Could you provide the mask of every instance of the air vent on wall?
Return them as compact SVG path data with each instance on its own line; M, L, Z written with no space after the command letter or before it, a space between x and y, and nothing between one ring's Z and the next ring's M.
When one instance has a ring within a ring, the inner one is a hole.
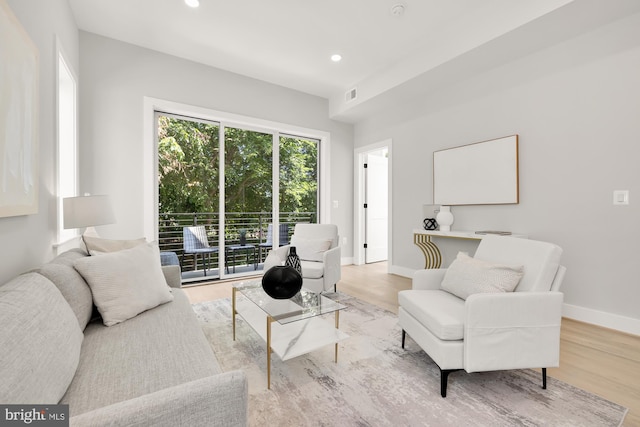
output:
M346 92L345 97L346 102L350 102L357 98L357 89L355 88L352 89Z

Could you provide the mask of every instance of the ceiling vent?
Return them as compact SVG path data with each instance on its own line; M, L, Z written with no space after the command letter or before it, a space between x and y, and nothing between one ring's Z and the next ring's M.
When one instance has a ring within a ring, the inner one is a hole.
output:
M355 88L352 89L346 92L345 97L346 102L350 102L357 98L357 89Z

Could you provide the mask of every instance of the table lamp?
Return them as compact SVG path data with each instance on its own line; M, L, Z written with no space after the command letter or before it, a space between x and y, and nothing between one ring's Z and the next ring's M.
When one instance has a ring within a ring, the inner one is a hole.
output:
M91 236L96 236L98 235L94 227L100 225L111 224L115 222L115 218L108 195L86 195L84 196L63 198L63 226L65 229L78 228L86 228L83 234Z

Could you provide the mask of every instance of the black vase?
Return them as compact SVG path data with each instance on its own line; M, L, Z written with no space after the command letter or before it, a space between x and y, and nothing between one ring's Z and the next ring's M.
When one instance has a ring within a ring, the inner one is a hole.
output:
M301 275L302 275L302 270L301 266L300 259L296 252L296 248L292 245L289 249L289 253L285 262L285 265L292 267Z
M289 299L296 295L300 290L302 286L302 276L292 267L286 265L284 266L274 266L265 272L262 279L262 286L267 295L275 299Z
M423 220L424 228L426 230L436 230L438 226L438 225L435 218L427 218Z

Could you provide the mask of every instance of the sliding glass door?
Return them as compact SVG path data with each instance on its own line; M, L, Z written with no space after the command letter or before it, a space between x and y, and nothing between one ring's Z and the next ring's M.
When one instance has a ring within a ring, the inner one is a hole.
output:
M319 186L318 161L319 157L319 140L286 135L279 135L279 196L280 222L292 226L299 222L307 222L314 223L318 222Z
M256 273L262 261L263 238L266 234L271 220L273 208L273 134L231 127L224 127L224 191L225 195L224 218L225 240L225 273L229 275L249 274Z
M185 281L257 274L262 267L262 262L271 247L287 244L297 222L318 222L319 198L319 141L290 135L282 135L276 130L253 129L157 112L159 244L162 252L177 253Z

